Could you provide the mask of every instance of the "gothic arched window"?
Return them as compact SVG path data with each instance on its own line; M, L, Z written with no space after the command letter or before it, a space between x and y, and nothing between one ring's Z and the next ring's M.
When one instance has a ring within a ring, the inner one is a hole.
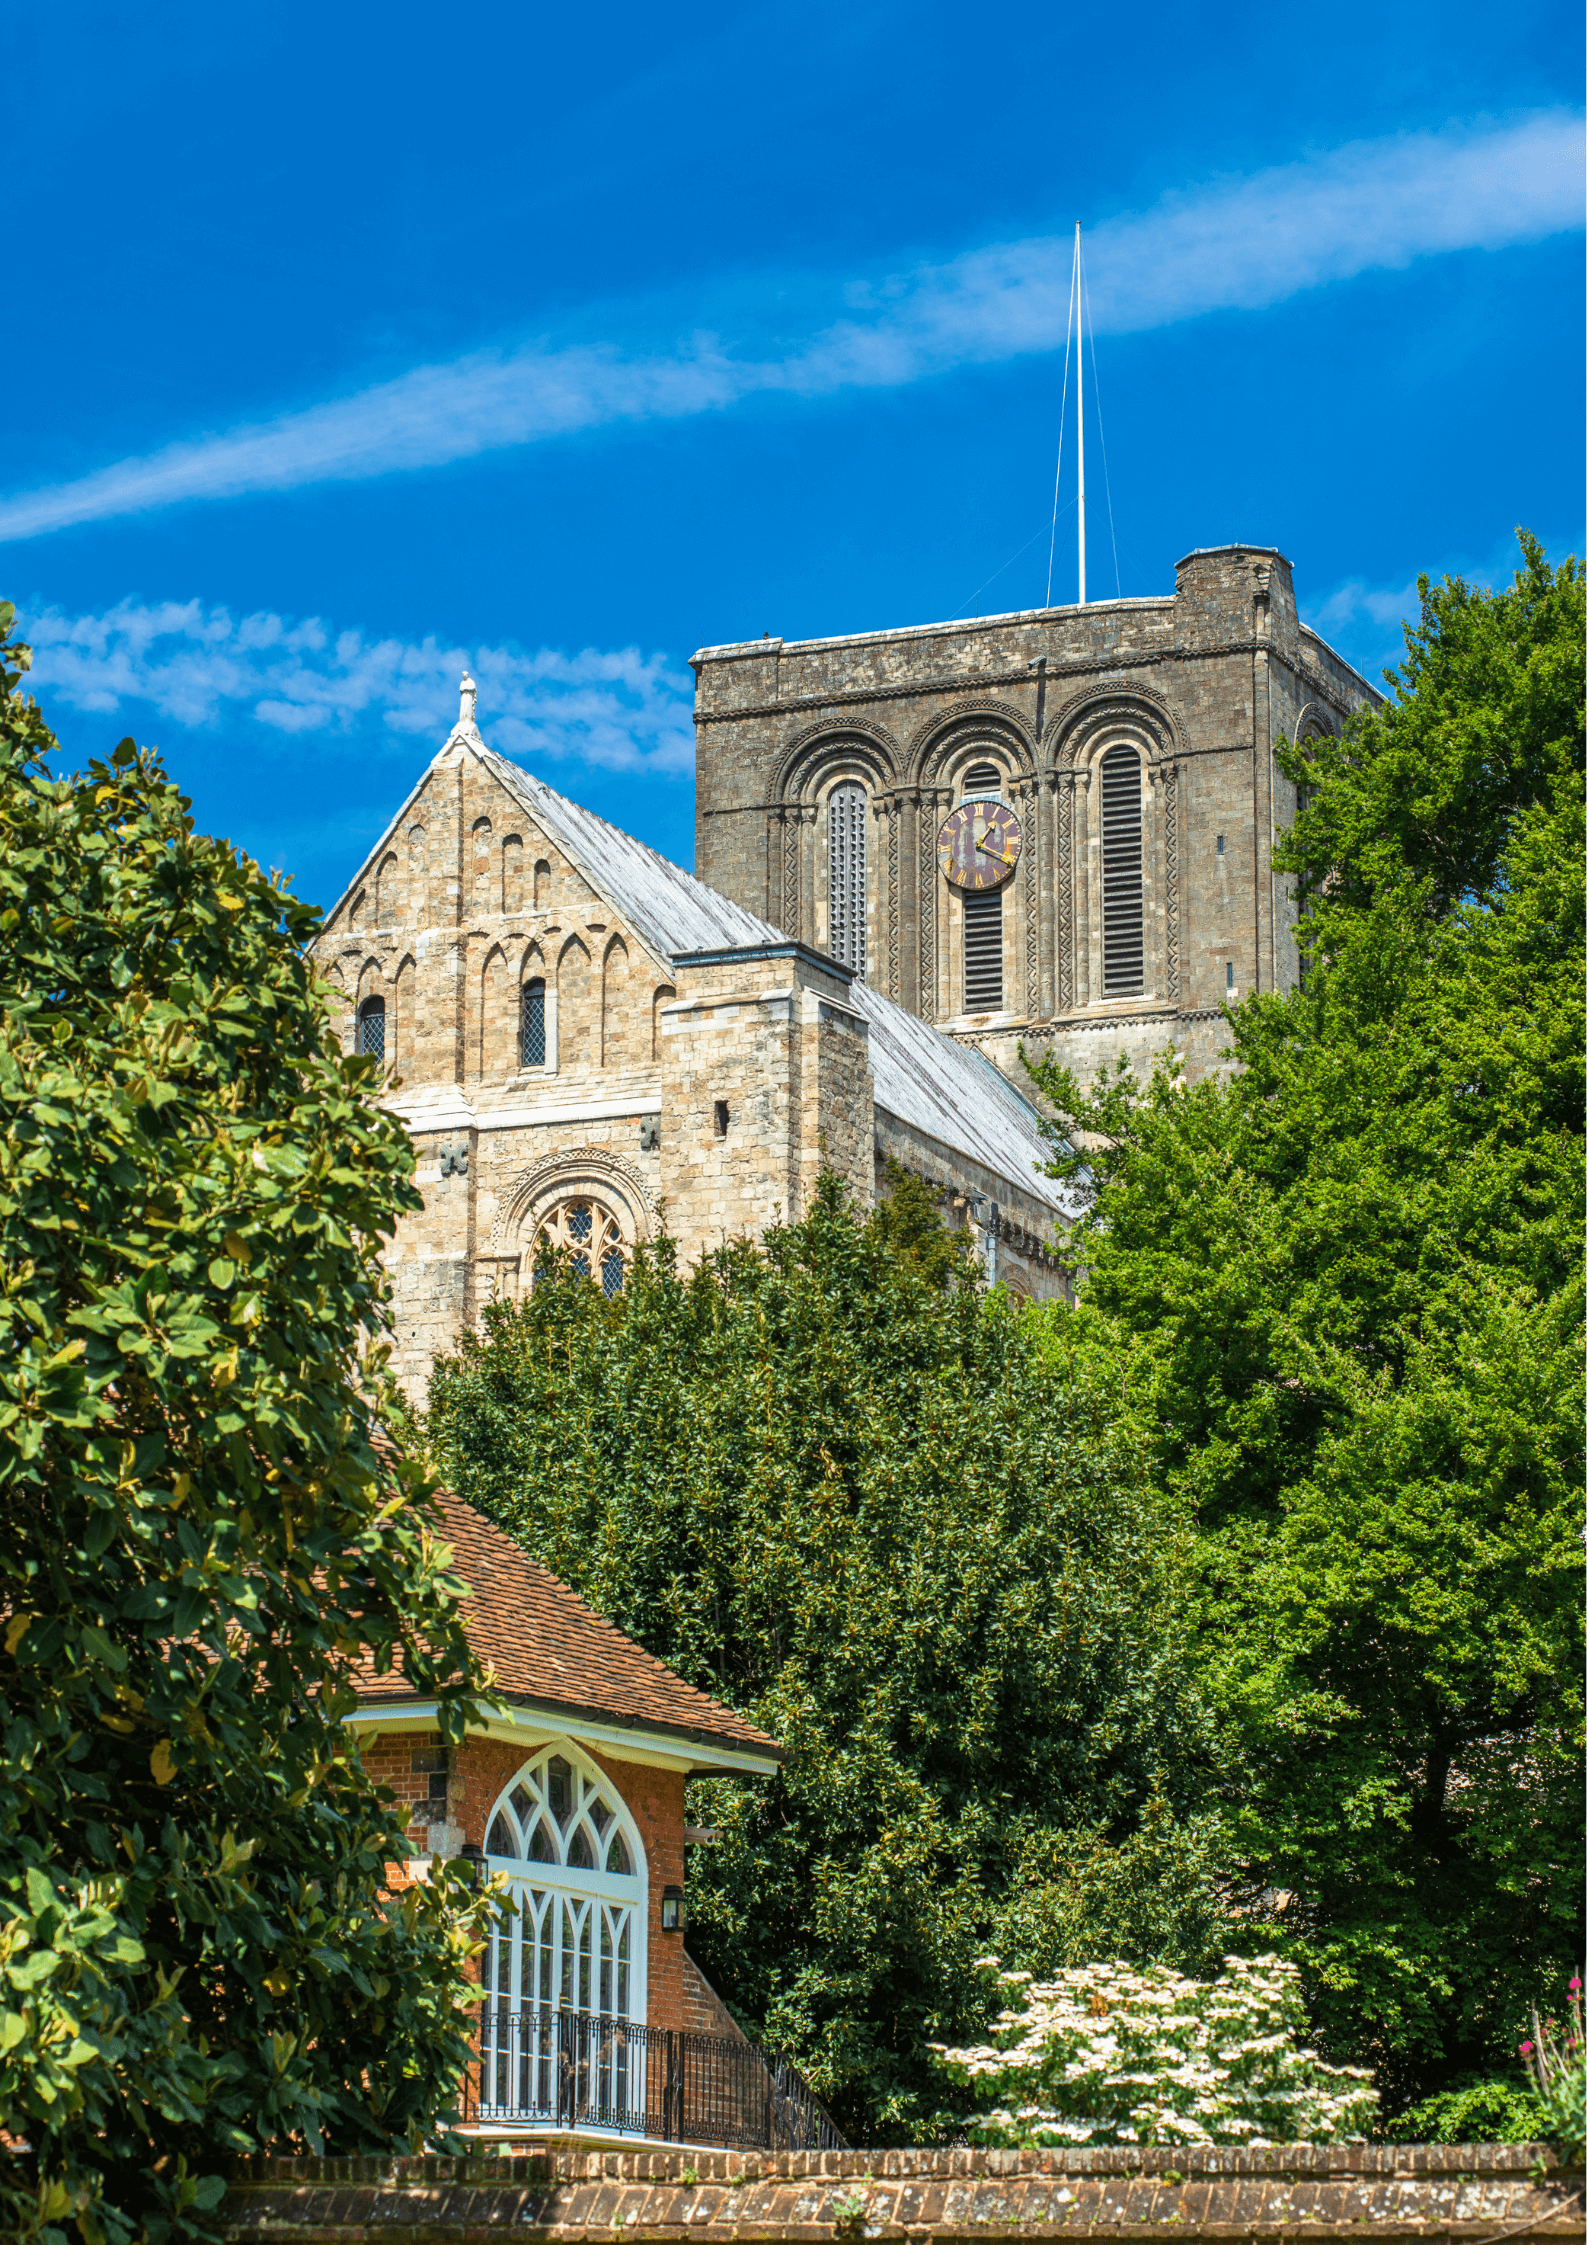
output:
M545 981L543 977L534 977L522 985L520 1025L520 1065L525 1068L544 1066L546 1059Z
M561 1249L573 1274L597 1280L608 1299L622 1292L626 1281L627 1255L618 1219L610 1210L588 1195L578 1195L559 1204L542 1219L536 1235L533 1253L536 1264L544 1249Z
M854 782L843 782L833 790L829 800L828 950L830 954L863 978L866 958L866 836L867 802L864 788Z
M1122 745L1110 749L1101 760L1101 793L1103 900L1103 992L1108 997L1140 994L1144 991L1142 796L1141 763L1135 748Z
M569 2011L642 2024L645 2014L647 1878L639 1835L614 1788L597 1771L574 1760L572 1750L550 1745L517 1775L498 1802L486 1830L487 1869L509 1881L483 1960L487 2005L482 2027L482 2102L502 2116L554 2113L567 2085L556 2077L568 2038L558 2034L556 2014ZM639 2062L622 2038L604 2034L589 2046L589 2062L609 2074L593 2102L624 2108L634 2101L628 2067Z
M364 999L358 1010L356 1048L358 1053L384 1059L386 1046L386 1010L384 998L378 994Z

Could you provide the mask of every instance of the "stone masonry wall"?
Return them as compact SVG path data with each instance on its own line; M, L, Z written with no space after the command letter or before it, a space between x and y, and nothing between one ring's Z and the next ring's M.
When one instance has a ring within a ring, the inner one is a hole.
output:
M678 997L662 1011L662 1185L670 1228L691 1260L738 1235L756 1235L774 1220L793 1221L807 1211L822 1158L849 1181L865 1206L870 1196L874 1123L865 1021L847 1001L848 974L832 963L792 945L679 959Z
M242 2163L219 2216L230 2245L289 2238L301 2245L344 2245L374 2235L392 2245L482 2245L503 2235L617 2245L688 2240L933 2240L935 2245L1013 2235L1060 2240L1219 2240L1225 2245L1389 2237L1439 2245L1498 2245L1506 2238L1571 2241L1583 2237L1581 2174L1560 2174L1545 2146L1375 2146L1045 2151L903 2150L820 2153L600 2148L566 2138L500 2144L462 2158L254 2160Z
M1242 546L1195 552L1179 563L1174 595L799 644L767 640L697 654L697 868L701 877L807 943L826 943L826 810L834 787L857 780L867 791L867 976L880 989L1013 1066L1019 1033L1033 1030L1085 1075L1120 1052L1180 1048L1192 1077L1220 1064L1228 998L1292 985L1298 968L1290 893L1272 870L1274 837L1294 814L1293 792L1271 755L1275 739L1338 729L1375 691L1297 620L1289 562L1270 548ZM972 763L994 762L1024 837L1019 867L1003 888L1004 1009L994 1016L963 1012L962 902L936 866L936 834ZM1107 998L1102 987L1099 761L1117 744L1133 745L1142 760L1146 982L1140 997Z

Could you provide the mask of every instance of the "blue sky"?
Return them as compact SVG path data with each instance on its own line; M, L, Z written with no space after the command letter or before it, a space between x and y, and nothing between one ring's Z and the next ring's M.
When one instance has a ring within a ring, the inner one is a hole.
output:
M201 818L330 903L446 729L466 659L492 743L687 864L692 851L691 651L768 630L793 639L1039 604L1045 597L1073 222L1085 225L1101 420L1088 412L1089 593L1154 593L1188 547L1236 538L1279 545L1294 561L1302 611L1369 674L1393 656L1418 569L1503 576L1522 522L1556 554L1582 550L1581 21L1566 5L1149 5L1128 13L1013 3L992 18L937 6L566 8L332 0L249 9L24 0L8 42L10 332L0 504L0 582L38 648L35 684L73 762L130 733L161 745ZM1070 426L1052 598L1074 598Z

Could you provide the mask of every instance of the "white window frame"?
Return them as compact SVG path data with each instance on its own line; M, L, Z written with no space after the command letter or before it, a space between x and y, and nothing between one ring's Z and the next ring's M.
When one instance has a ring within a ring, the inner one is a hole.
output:
M564 1903L626 1906L630 1911L629 2001L623 2017L642 2026L648 2018L649 1869L647 1855L635 1820L615 1782L570 1740L562 1736L545 1743L516 1770L495 1799L486 1822L486 1846L515 1789L537 1775L552 1758L561 1757L612 1811L634 1869L630 1875L486 1853L486 1871L507 1876L511 1901L491 1932L481 1963L485 2003L496 2010L559 2009L560 1998L524 2005L525 1922L541 1922L531 1903L521 1911L519 1898L540 1893L547 1911ZM594 2001L580 2006L575 1986L572 2009L599 2012L599 1940L592 1942ZM508 1942L510 1958L507 1990L501 1989L498 1942ZM560 1942L555 1942L554 1956L561 1958Z

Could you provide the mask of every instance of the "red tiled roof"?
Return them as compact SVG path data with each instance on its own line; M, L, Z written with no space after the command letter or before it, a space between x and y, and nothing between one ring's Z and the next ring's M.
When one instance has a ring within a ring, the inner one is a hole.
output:
M462 1614L470 1643L481 1664L493 1673L489 1697L505 1702L524 1702L559 1714L782 1760L785 1749L746 1720L688 1683L589 1608L571 1588L531 1560L513 1540L448 1490L438 1497L455 1570L473 1590ZM360 1685L360 1704L370 1708L415 1697L401 1676L366 1677Z

